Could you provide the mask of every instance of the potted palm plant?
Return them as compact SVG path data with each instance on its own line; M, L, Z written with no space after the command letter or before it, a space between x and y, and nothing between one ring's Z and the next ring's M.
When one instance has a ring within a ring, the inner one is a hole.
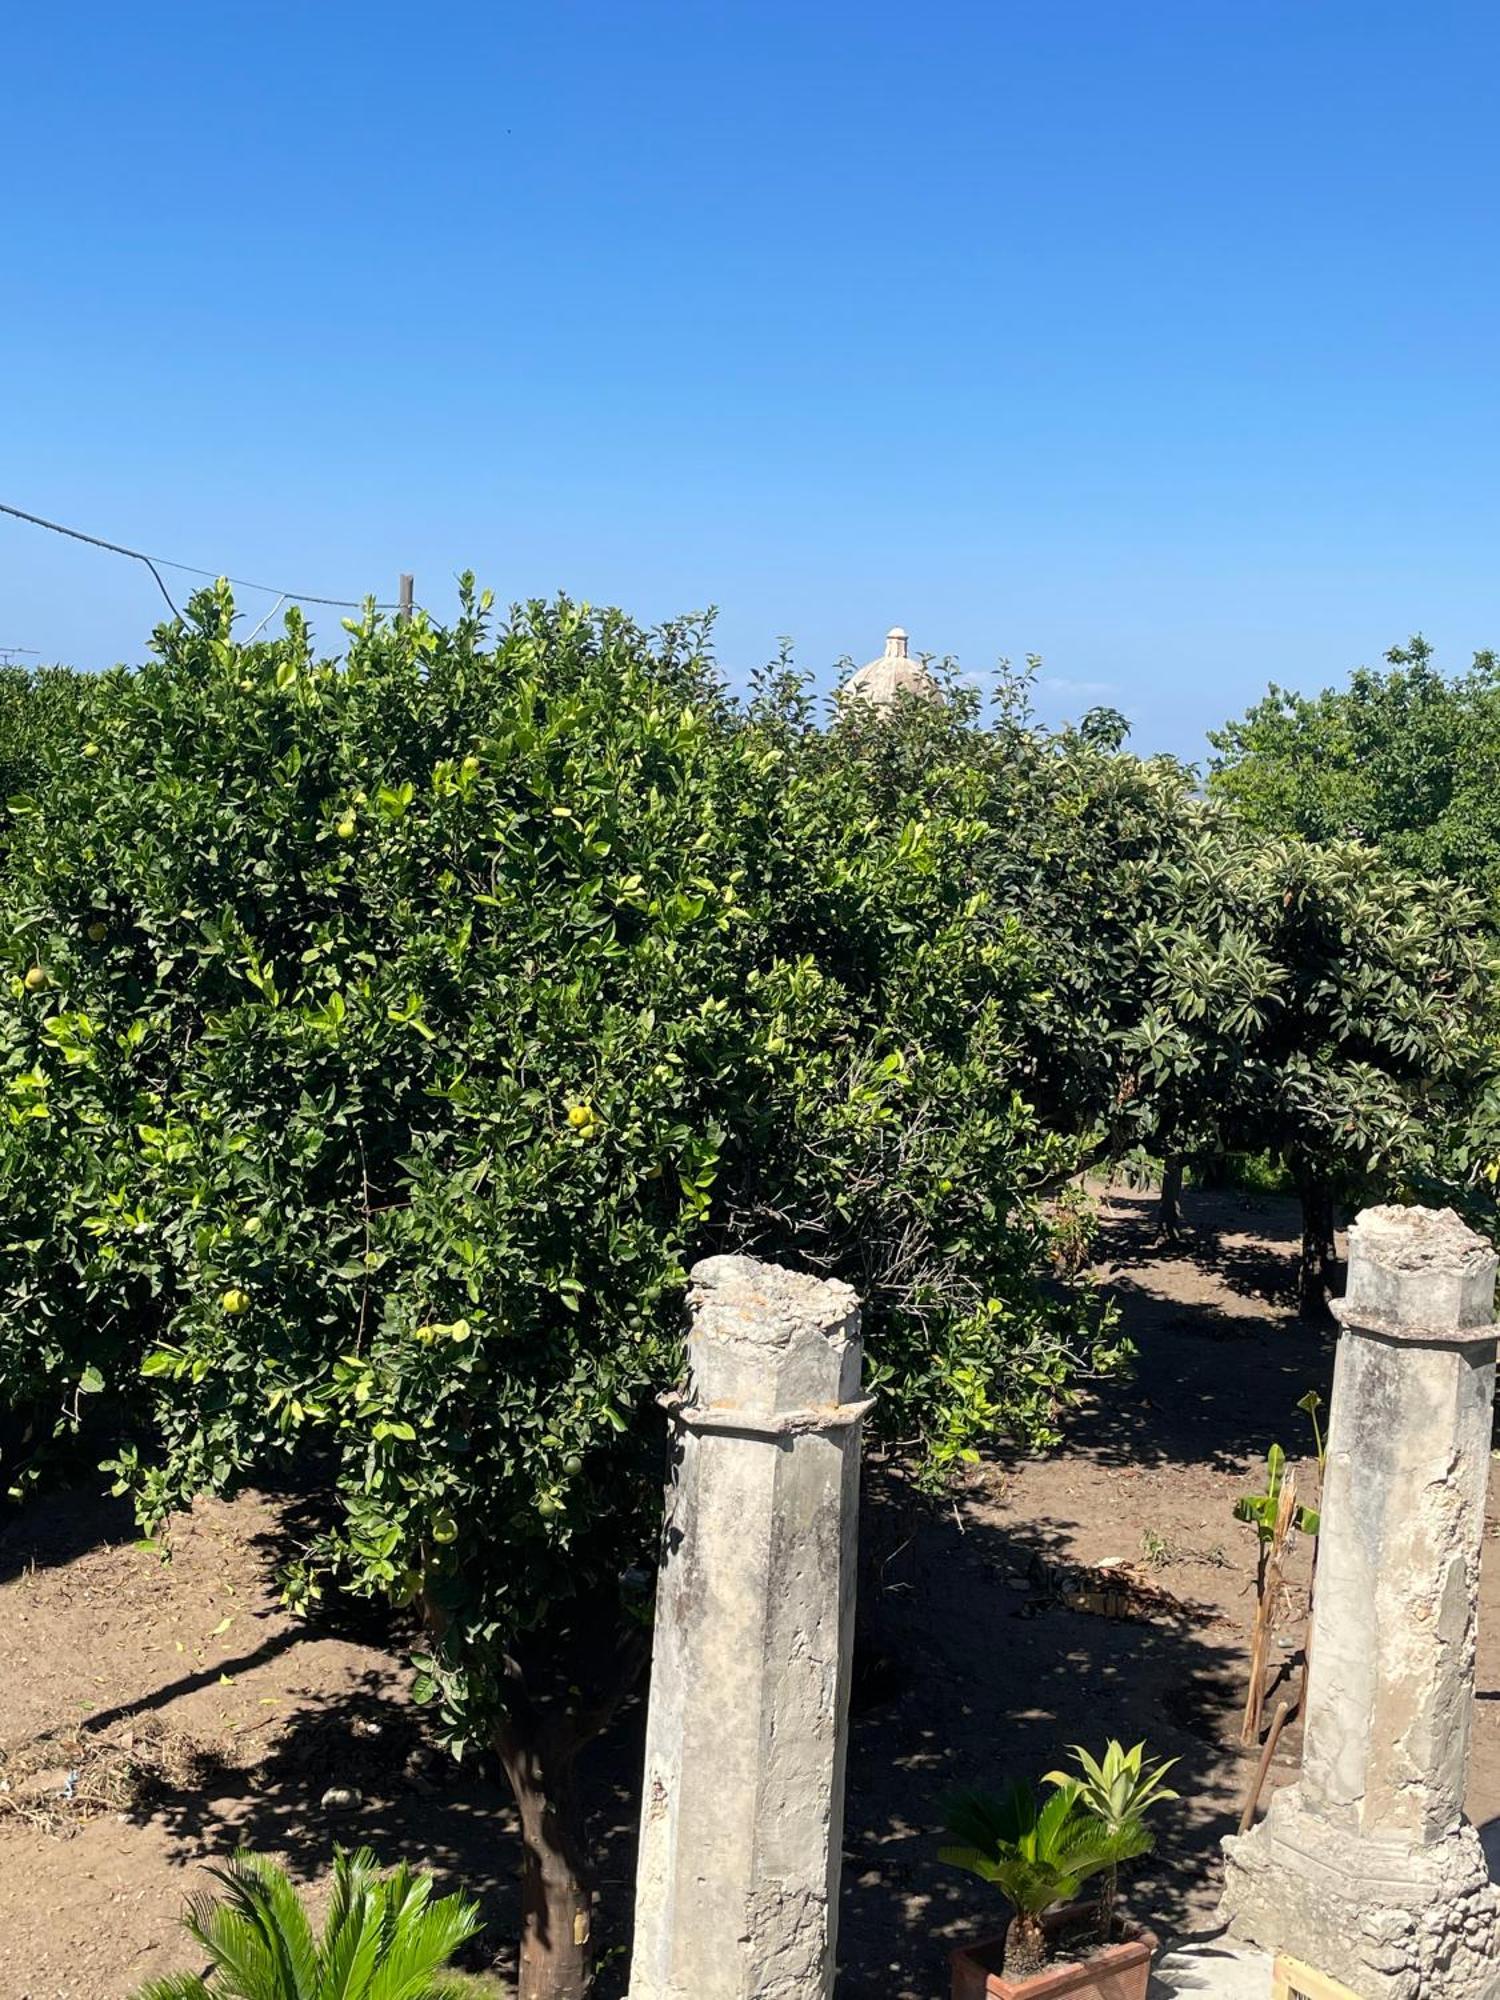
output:
M1052 1772L1046 1781L1053 1789L1043 1801L1029 1783L1012 1783L998 1796L970 1790L951 1801L946 1818L951 1841L940 1856L999 1888L1015 1912L1004 1932L953 1951L952 2000L1145 2000L1157 1940L1148 1929L1115 1917L1115 1880L1119 1866L1150 1851L1155 1842L1143 1819L1148 1806L1172 1796L1163 1786L1166 1764L1147 1764L1140 1744L1129 1752L1113 1741L1098 1761L1075 1749L1084 1778ZM1079 1901L1080 1890L1097 1877L1102 1891L1090 1901Z

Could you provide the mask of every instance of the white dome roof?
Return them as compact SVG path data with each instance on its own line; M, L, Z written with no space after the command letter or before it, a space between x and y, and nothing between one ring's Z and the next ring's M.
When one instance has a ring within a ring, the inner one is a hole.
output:
M927 699L942 700L937 685L920 662L909 657L907 632L895 626L888 634L884 653L858 670L843 687L841 699L864 701L878 708L892 707L902 692Z

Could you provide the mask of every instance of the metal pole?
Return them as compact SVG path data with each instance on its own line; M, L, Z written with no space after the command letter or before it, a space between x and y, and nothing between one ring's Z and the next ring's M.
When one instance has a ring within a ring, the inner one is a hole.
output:
M399 590L399 609L397 619L398 625L404 625L410 622L413 614L413 587L414 579L412 573L402 573L400 577Z

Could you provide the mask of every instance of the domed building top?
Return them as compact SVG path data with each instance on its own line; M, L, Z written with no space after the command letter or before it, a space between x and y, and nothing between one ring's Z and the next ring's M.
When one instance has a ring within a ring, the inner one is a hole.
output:
M922 664L908 655L908 634L899 626L888 632L884 654L857 670L841 691L841 699L847 701L860 700L878 708L891 708L903 692L926 699L941 700L939 689Z

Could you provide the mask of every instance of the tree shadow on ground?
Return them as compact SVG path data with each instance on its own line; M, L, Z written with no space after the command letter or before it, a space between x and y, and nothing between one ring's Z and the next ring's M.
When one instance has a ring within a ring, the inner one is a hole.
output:
M1107 1190L1108 1212L1102 1219L1096 1246L1100 1261L1150 1266L1175 1260L1190 1260L1234 1297L1242 1299L1259 1311L1270 1308L1295 1321L1298 1315L1296 1260L1301 1234L1300 1208L1292 1196L1255 1195L1220 1189L1187 1189L1182 1199L1183 1230L1177 1242L1164 1243L1157 1235L1157 1199L1154 1192L1112 1186ZM1334 1293L1342 1289L1341 1277L1335 1276Z
M1265 1310L1265 1285L1245 1295L1257 1301L1254 1311L1225 1312L1226 1268L1238 1258L1259 1277L1265 1254L1257 1245L1227 1245L1219 1231L1232 1224L1236 1201L1252 1201L1255 1227L1288 1247L1295 1239L1295 1204L1281 1197L1238 1198L1215 1191L1188 1191L1183 1200L1191 1234L1170 1252L1152 1253L1149 1197L1112 1190L1098 1246L1105 1294L1114 1300L1137 1353L1127 1378L1099 1385L1064 1416L1065 1450L1086 1453L1105 1465L1135 1467L1179 1463L1224 1470L1240 1469L1279 1442L1294 1456L1312 1437L1295 1405L1309 1389L1330 1394L1335 1343L1334 1328L1307 1323L1290 1310L1275 1320ZM1278 1279L1286 1280L1287 1252L1279 1249L1269 1262Z
M1333 1338L1297 1322L1271 1335L1248 1326L1243 1334L1215 1340L1221 1329L1192 1312L1162 1315L1148 1311L1133 1311L1129 1327L1138 1351L1127 1377L1104 1383L1062 1416L1066 1449L1087 1453L1102 1464L1121 1468L1189 1464L1218 1471L1241 1470L1280 1442L1292 1457L1311 1444L1311 1434L1297 1404L1310 1389L1329 1399L1334 1357ZM1206 1337L1212 1342L1212 1367L1202 1367ZM1136 1288L1117 1281L1115 1295L1125 1297Z
M479 1900L485 1927L459 1960L464 1967L514 1977L520 1849L509 1792L494 1760L483 1755L458 1764L435 1744L421 1714L405 1697L405 1676L395 1659L390 1668L373 1669L332 1698L310 1697L277 1718L277 1735L252 1764L239 1761L236 1744L205 1746L184 1766L192 1781L179 1789L159 1787L142 1803L139 1814L165 1832L174 1858L191 1867L243 1848L278 1856L299 1884L324 1883L334 1847L370 1846L384 1867L403 1861L436 1874L442 1894L461 1889ZM602 1993L614 1991L609 1968L623 1964L633 1876L639 1719L632 1715L598 1751L585 1775L600 1882Z
M62 1569L95 1548L132 1541L137 1533L130 1500L100 1495L97 1474L81 1479L77 1487L51 1491L26 1506L24 1510L8 1516L0 1512L0 1584L10 1581L30 1568Z
M89 1720L98 1731L129 1728L222 1677L233 1678L279 1655L294 1689L297 1647L331 1637L380 1650L383 1659L331 1691L306 1689L279 1705L259 1743L239 1737L181 1746L182 1784L154 1783L137 1810L165 1834L172 1857L189 1869L244 1848L278 1856L299 1884L323 1886L335 1846L370 1846L384 1867L403 1861L437 1875L440 1894L462 1889L480 1902L484 1928L459 1957L463 1967L514 1979L519 1916L520 1841L508 1785L493 1755L479 1754L457 1761L439 1745L425 1713L410 1702L407 1654L420 1643L416 1623L383 1604L329 1593L306 1620L274 1630L255 1648L177 1677ZM614 1730L584 1757L583 1782L599 1885L600 1996L624 1992L645 1700L639 1695L625 1706ZM323 1526L329 1502L315 1468L302 1468L281 1494L267 1530L250 1537L268 1584Z
M1064 1588L1074 1523L1059 1505L1033 1519L985 1521L959 1497L939 1500L916 1492L895 1467L873 1464L868 1478L846 1815L839 1990L844 2000L929 2000L946 1989L950 1945L1004 1920L997 1893L937 1861L944 1798L954 1787L1042 1773L1064 1761L1070 1743L1145 1739L1154 1753L1181 1758L1174 1780L1184 1799L1161 1814L1159 1853L1128 1876L1127 1905L1169 1932L1200 1911L1251 1774L1232 1740L1243 1691L1240 1644L1194 1603L1162 1601L1121 1618L1073 1607ZM281 1854L300 1881L324 1882L333 1845L370 1844L385 1864L405 1859L478 1896L487 1925L466 1963L513 1972L519 1845L506 1786L488 1759L456 1766L432 1745L425 1719L407 1700L401 1640L386 1608L333 1603L313 1621L213 1669L234 1672L274 1644L294 1664L299 1641L332 1632L382 1647L387 1661L333 1697L303 1691L249 1756L228 1745L205 1761L194 1784L160 1793L146 1807L186 1867L245 1846ZM1296 1401L1312 1385L1327 1392L1333 1345L1324 1331L1255 1311L1225 1312L1212 1221L1225 1196L1188 1194L1185 1212L1196 1237L1171 1260L1180 1269L1126 1268L1112 1280L1139 1355L1132 1378L1103 1385L1064 1415L1065 1449L1111 1469L1151 1465L1238 1468L1277 1441L1298 1445ZM599 1871L600 2000L617 2000L626 1989L644 1700L637 1699L591 1755L583 1777ZM26 1535L0 1537L0 1560L64 1563L101 1540L131 1536L127 1513L102 1530L94 1510L35 1512ZM258 1542L268 1576L318 1528L317 1480L282 1500L276 1527ZM117 1721L158 1710L198 1679L188 1675L118 1710ZM1274 1199L1258 1205L1253 1227L1275 1236L1291 1227ZM1147 1196L1114 1240L1122 1264L1133 1230L1145 1241ZM323 1803L329 1790L358 1794L344 1811ZM1484 1837L1500 1848L1500 1821Z
M924 2000L946 1988L948 1952L957 1941L1003 1927L1005 1907L997 1892L937 1860L945 1799L954 1788L1042 1774L1062 1763L1075 1740L1099 1750L1105 1736L1146 1740L1154 1753L1180 1758L1174 1782L1184 1801L1163 1810L1158 1854L1131 1871L1126 1887L1130 1910L1168 1932L1181 1927L1217 1858L1217 1840L1234 1826L1250 1771L1230 1742L1243 1693L1238 1654L1194 1607L1165 1600L1126 1619L1067 1608L1056 1582L1067 1574L1066 1521L1039 1521L998 1529L929 1502L914 1514L900 1483L875 1476L865 1517L872 1549L850 1749L839 1991L848 2000Z

